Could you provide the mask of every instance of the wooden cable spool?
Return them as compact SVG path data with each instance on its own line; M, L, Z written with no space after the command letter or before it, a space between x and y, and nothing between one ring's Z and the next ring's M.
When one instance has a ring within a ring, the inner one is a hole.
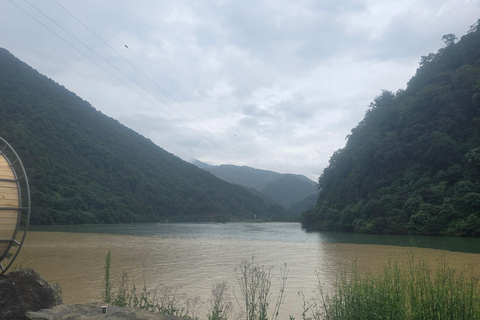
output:
M0 275L4 274L12 264L19 252L24 241L28 227L30 215L30 194L27 176L22 163L16 152L4 139L0 137L0 146L2 146L0 153ZM25 229L19 242L17 238L21 220L25 223ZM8 261L6 267L1 263L4 261Z

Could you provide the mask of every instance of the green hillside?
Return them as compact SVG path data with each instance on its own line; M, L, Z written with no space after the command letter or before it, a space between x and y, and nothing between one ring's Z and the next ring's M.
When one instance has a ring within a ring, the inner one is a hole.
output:
M258 197L252 195L242 187L227 183L163 150L147 139L94 109L90 104L20 61L4 49L0 49L0 135L16 149L23 161L30 179L32 199L32 223L40 224L121 223L125 222L170 221L202 221L240 219L250 219L255 215L259 218L285 214L279 206L267 205Z
M415 76L409 81L406 89L393 93L384 90L370 105L363 120L352 130L345 147L334 153L319 180L320 193L316 207L302 215L302 226L311 230L339 230L353 232L463 236L480 236L480 29L477 23L459 42L453 34L443 36L446 45L436 53L423 56Z

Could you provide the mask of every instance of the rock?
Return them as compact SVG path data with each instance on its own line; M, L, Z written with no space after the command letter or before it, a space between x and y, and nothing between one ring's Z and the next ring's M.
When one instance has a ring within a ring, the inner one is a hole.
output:
M0 319L9 320L20 320L27 319L24 314L28 311L37 311L42 309L51 308L62 303L61 290L60 286L56 284L52 287L44 278L33 270L29 268L9 273L0 277Z
M125 307L107 306L107 313L102 313L102 303L90 303L88 304L60 305L48 310L41 310L37 312L28 312L25 319L34 320L81 320L85 319L128 320L184 320L183 318L151 312L140 309Z

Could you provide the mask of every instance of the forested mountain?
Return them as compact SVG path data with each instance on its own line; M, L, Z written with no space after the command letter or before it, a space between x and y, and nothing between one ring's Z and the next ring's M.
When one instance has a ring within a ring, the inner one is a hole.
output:
M96 110L88 103L58 84L42 75L13 56L6 49L0 49L0 135L14 147L24 163L31 184L32 210L31 223L39 224L115 223L157 221L202 221L240 219L262 218L285 214L285 210L279 206L265 204L259 197L254 196L243 188L223 181L162 149L149 140Z
M302 215L302 225L308 230L338 230L354 232L464 236L480 236L480 28L477 22L459 42L453 34L443 36L446 45L436 53L423 56L415 76L411 78L405 90L400 90L395 94L385 91L375 98L366 112L363 120L352 130L344 147L334 153L319 179L319 196L316 207Z
M312 195L317 195L317 188L315 182L302 175L292 174L283 174L271 171L252 168L247 166L225 165L214 166L206 164L197 160L192 162L199 167L204 169L210 172L219 178L228 182L238 184L248 188L252 188L261 193L274 200L285 208L289 208L293 205L301 202L308 207L308 203L315 204L308 201ZM297 209L294 213L300 214Z

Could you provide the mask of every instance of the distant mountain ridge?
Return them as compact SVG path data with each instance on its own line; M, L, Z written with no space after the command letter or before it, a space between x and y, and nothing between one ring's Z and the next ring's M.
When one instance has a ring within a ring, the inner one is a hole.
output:
M293 205L303 201L307 198L311 199L311 196L317 194L317 187L315 182L302 175L296 174L283 174L272 171L257 169L246 166L239 166L227 164L216 166L210 165L194 159L193 164L197 165L198 167L210 172L219 178L231 183L239 184L248 188L252 188L273 199L285 208L289 208ZM307 201L312 207L315 203L315 201ZM308 208L310 205L304 205ZM297 209L295 212L300 213ZM299 206L302 208L305 206Z
M153 142L93 108L89 103L19 60L6 50L0 47L0 135L10 143L21 157L30 180L32 204L32 216L30 221L34 224L65 224L170 221L222 221L251 219L255 216L260 219L269 219L273 216L284 216L286 212L280 205L267 204L259 197L253 195L242 187L226 182L158 147Z

